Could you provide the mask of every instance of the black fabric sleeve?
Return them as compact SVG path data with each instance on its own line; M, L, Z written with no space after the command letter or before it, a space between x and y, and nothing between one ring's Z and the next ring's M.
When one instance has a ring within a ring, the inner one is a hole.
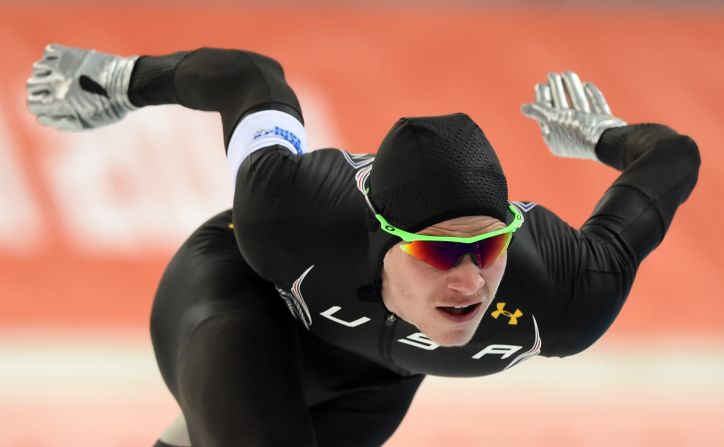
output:
M677 209L689 196L697 181L700 162L700 157L697 145L690 137L680 135L668 127L654 124L643 124L611 129L604 133L596 148L597 155L602 162L623 172L601 199L582 230L604 237L615 236L629 252L633 262L637 265L662 241Z
M599 159L607 165L623 171L596 206L591 216L578 231L550 218L546 224L552 236L542 242L554 248L545 253L550 274L556 284L560 313L555 325L554 346L549 345L544 355L564 356L581 352L592 344L609 328L621 309L631 288L640 263L662 240L678 207L688 198L697 181L700 159L698 149L693 139L678 134L668 127L652 124L644 124L612 129L604 133L596 148Z
M131 102L138 107L169 104L179 104L173 80L175 69L188 52L184 51L162 56L143 56L138 59L134 67L129 87L128 95Z
M262 110L280 110L293 116L303 123L301 108L295 93L287 83L281 66L276 60L249 51L203 48L191 52L182 52L161 56L145 56L138 59L134 68L129 88L129 98L133 104L140 107L149 105L178 104L197 110L220 112L222 118L225 146L228 144L236 124L247 114Z

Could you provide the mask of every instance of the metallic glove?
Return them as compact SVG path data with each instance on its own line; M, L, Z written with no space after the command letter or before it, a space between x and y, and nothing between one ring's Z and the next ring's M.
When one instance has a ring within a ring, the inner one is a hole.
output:
M33 64L32 77L26 81L28 109L35 115L40 124L62 130L75 131L100 127L119 121L129 112L137 108L128 99L128 89L134 65L138 57L123 57L94 51L51 44L46 47L43 58Z
M609 128L625 126L626 122L612 115L609 107L601 91L591 83L582 84L576 73L568 71L561 74L555 73L548 74L548 84L535 84L536 102L522 105L523 114L537 121L540 125L544 140L553 154L560 157L581 158L597 160L595 147L601 135Z

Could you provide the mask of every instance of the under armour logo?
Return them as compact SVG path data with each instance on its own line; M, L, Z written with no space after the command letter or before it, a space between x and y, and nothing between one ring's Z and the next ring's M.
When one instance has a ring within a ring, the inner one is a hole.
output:
M496 320L501 314L509 318L508 325L517 325L519 318L523 316L523 312L517 309L512 313L506 310L505 309L506 302L500 302L496 304L497 310L491 312L491 316Z

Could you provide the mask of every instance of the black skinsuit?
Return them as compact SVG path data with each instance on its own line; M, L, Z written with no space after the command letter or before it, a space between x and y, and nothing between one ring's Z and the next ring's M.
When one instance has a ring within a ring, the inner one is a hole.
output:
M471 342L462 348L437 347L412 325L387 312L378 294L379 261L384 254L373 252L381 235L358 188L355 176L374 162L371 156L353 155L337 149L321 149L300 156L281 146L266 147L247 157L238 170L233 209L220 214L199 228L172 259L159 288L152 315L152 336L161 372L185 414L193 446L268 445L381 445L399 424L424 374L470 378L502 371L534 355L565 356L585 350L608 329L623 305L641 260L660 243L678 206L687 198L696 183L700 161L696 143L664 126L649 123L608 130L595 148L600 161L624 172L605 193L585 225L575 230L542 206L527 202L513 202L524 212L525 222L509 248L507 269L495 299ZM264 109L280 110L302 120L300 107L277 62L262 56L241 51L203 49L188 53L139 59L128 96L138 106L178 103L191 108L221 112L227 146L240 118Z

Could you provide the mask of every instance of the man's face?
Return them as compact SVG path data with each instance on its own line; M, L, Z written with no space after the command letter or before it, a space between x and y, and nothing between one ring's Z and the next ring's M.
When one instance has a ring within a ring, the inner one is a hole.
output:
M397 243L385 255L382 276L382 298L387 309L414 325L430 339L443 346L463 346L471 340L496 293L504 272L508 253L504 253L485 269L480 269L467 254L457 265L446 271L440 270L402 251ZM444 236L468 237L504 228L505 224L497 219L486 216L467 216L444 221L423 230L417 234ZM470 306L470 308L454 310L455 306Z

